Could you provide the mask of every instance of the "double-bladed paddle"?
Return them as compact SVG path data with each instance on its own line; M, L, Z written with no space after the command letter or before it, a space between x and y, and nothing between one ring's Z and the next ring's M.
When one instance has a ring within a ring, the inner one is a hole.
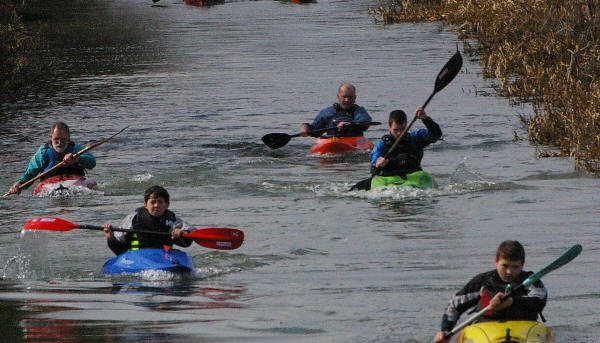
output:
M292 138L301 136L301 134L299 133L291 135L284 133L269 133L261 138L265 145L272 149L276 149L285 146ZM336 127L330 127L328 128L319 129L311 131L311 134L318 134L323 133L329 130L336 129ZM370 122L368 126L380 125L382 122ZM368 125L357 124L350 124L349 126L367 126Z
M190 239L202 246L207 248L225 250L231 250L236 249L242 245L244 238L244 232L238 229L228 228L200 228L191 232L183 234L183 237ZM73 223L64 219L56 217L47 216L45 217L38 217L27 221L23 226L24 230L39 230L62 231L68 231L76 229L96 230L103 231L103 226L97 226ZM159 232L143 230L132 230L120 228L112 228L112 231L164 235L171 235L167 232Z
M455 54L451 57L438 74L435 81L434 90L422 106L423 110L426 107L436 93L437 93L450 83L453 80L460 70L462 66L462 57L458 49ZM351 187L350 191L357 189L358 190L369 190L370 188L372 178L380 172L381 168L379 167L374 170L369 178L360 181ZM396 139L394 143L383 157L386 159L391 155L393 151L407 133L417 119L416 115Z
M121 133L130 126L126 126L118 132L107 138L102 139L85 147L85 148L74 154L73 155L74 158L78 157L90 150L110 140ZM44 172L39 174L26 182L18 186L20 190L26 188L34 182L39 179L50 173L63 165L65 161L61 161L54 166L48 170ZM2 196L5 197L11 194L9 191Z
M582 252L582 246L579 244L575 244L561 256L542 269L530 276L519 285L507 293L502 296L501 300L503 301L512 296L517 291L534 283L550 272L555 270L570 262ZM491 305L489 305L484 308L469 318L459 325L453 328L453 330L445 335L443 339L448 340L455 334L470 324L490 310Z

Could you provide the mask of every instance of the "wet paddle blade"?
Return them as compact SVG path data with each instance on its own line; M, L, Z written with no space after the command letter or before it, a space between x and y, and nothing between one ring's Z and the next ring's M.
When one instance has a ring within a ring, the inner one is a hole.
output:
M579 244L575 244L565 253L550 264L537 272L528 277L522 284L525 286L532 284L550 272L559 268L570 262L582 252L582 246Z
M184 237L194 240L198 244L204 247L208 248L224 250L231 250L239 248L242 244L244 239L244 234L241 230L229 228L202 228L189 233L184 234Z
M291 140L292 136L284 133L271 133L266 135L261 138L265 145L272 149L276 149L286 145L290 140Z
M372 178L368 178L363 180L362 180L357 183L353 186L351 187L350 191L357 190L370 190L371 186L371 182Z
M455 77L461 69L463 62L462 57L458 50L457 51L438 73L435 83L434 89L434 93L437 93L450 83Z
M30 220L26 222L23 226L24 230L40 230L63 231L69 231L79 227L80 225L68 221L57 217L45 216L47 217L38 217Z

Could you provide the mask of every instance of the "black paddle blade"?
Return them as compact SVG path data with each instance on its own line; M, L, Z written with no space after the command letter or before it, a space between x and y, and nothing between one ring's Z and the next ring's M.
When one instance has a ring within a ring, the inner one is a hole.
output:
M265 145L272 149L276 149L281 147L285 145L291 140L292 136L284 133L271 133L266 135L261 138Z
M368 178L363 180L362 180L357 183L353 186L351 188L349 191L358 190L370 190L371 186L371 182L372 178Z
M458 49L455 54L451 58L440 71L438 74L435 82L434 93L437 93L450 83L455 77L461 69L463 62L462 57Z

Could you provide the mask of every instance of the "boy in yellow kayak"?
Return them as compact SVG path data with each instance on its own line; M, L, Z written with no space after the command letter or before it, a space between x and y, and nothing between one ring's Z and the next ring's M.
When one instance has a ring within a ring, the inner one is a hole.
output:
M129 250L136 250L144 248L156 248L171 247L175 244L184 247L190 246L193 240L183 237L184 233L194 230L177 216L172 211L168 210L170 202L170 196L166 189L160 186L152 186L145 191L144 198L144 206L138 208L124 219L121 228L128 229L162 232L170 232L171 236L158 235L145 233L113 232L110 224L104 224L103 227L108 246L117 256Z
M453 329L462 313L471 308L478 311L490 305L490 310L483 315L481 320L525 320L536 321L546 304L547 296L547 291L541 279L522 289L503 301L501 299L508 285L514 289L534 273L522 271L525 261L525 250L518 241L508 240L501 243L497 250L495 260L495 269L478 275L468 282L450 301L442 318L441 329L434 337L434 343L445 343L449 341L444 339L445 335Z

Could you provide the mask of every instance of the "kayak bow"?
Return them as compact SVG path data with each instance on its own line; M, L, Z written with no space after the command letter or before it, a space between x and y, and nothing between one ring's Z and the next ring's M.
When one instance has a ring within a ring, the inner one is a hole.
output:
M541 343L550 343L554 342L553 334L550 328L541 323L533 321L490 321L486 322L482 322L470 325L464 328L456 337L455 343L465 343L469 342L480 343L528 343L532 342Z
M173 249L166 251L162 249L147 248L138 250L130 250L107 261L103 266L103 273L108 274L116 274L137 273L149 270L161 270L176 273L191 273L194 269L193 260L188 254L182 251Z
M355 137L325 137L317 138L310 150L311 154L316 154L320 155L329 154L342 154L354 152L368 151L373 148L374 144L365 137L363 136L357 136Z
M36 196L60 194L64 192L87 189L88 190L93 190L97 189L97 183L91 179L87 179L83 176L79 175L58 175L41 180L34 188L32 194Z
M383 187L396 187L394 188L410 187L422 189L427 189L434 188L436 185L434 180L431 175L423 171L419 171L412 173L408 174L404 177L400 176L376 176L371 179L371 185L370 189L373 189Z

